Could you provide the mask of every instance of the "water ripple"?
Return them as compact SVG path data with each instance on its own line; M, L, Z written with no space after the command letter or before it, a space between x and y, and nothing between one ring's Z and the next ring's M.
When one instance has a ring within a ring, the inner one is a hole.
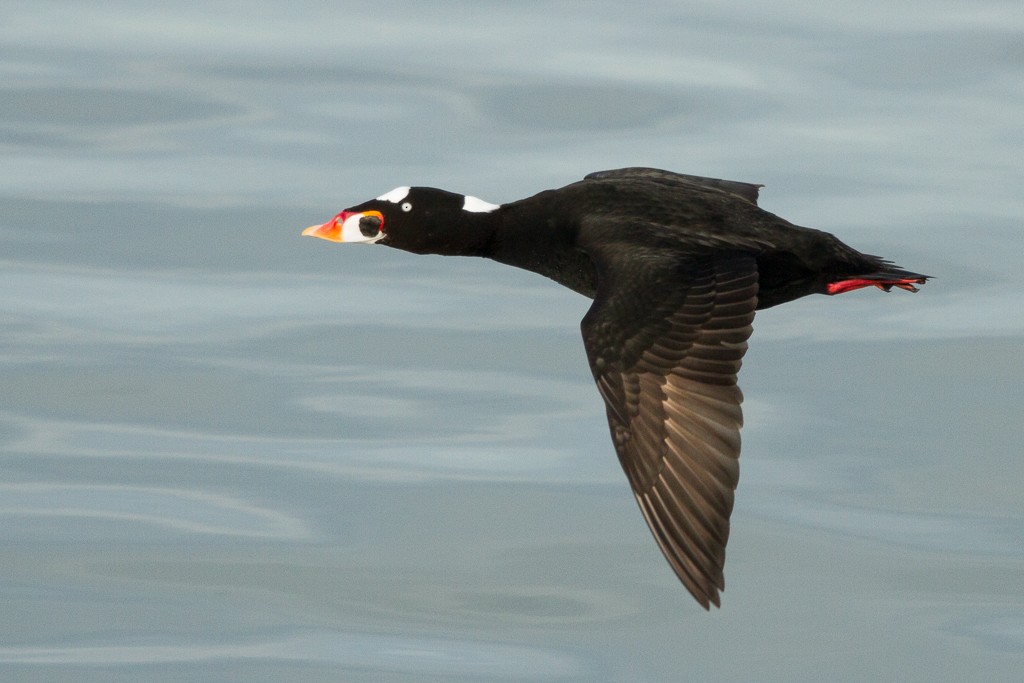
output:
M338 665L343 667L440 676L508 677L547 680L581 675L588 667L578 657L549 648L519 646L485 641L376 635L324 631L295 633L272 637L254 637L233 642L174 642L135 644L98 644L45 647L0 647L0 663L8 664L118 666L169 663L188 663L235 660L299 661Z
M264 539L307 539L311 533L302 521L279 512L255 506L230 496L177 489L120 485L93 485L37 482L0 484L0 516L64 517L79 522L110 521L152 525L173 531L191 534L211 534Z

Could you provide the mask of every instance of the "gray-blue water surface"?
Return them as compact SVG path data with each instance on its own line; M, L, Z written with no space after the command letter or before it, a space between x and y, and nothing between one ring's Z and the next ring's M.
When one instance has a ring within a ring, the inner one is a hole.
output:
M79 3L14 0L0 23L0 520L0 679L16 681L668 681L1018 681L1024 664L1024 461L1021 456L1024 341L1022 160L1024 156L1024 15L1018 1L868 3L452 2ZM397 185L430 184L500 202L572 182L591 170L641 164L766 184L761 205L797 223L834 231L856 247L937 277L918 295L861 291L834 298L814 297L760 314L741 380L746 395L744 452L721 610L705 614L682 589L651 540L616 461L577 332L588 301L537 276L481 261L414 256L379 247L341 247L298 237L302 228Z

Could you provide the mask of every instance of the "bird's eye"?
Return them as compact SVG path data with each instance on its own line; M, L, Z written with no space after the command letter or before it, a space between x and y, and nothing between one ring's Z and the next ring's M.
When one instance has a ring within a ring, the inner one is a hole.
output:
M411 211L413 205L409 202L402 202L401 207L402 211L407 212Z
M366 237L374 237L379 233L382 222L381 217L374 215L363 215L359 221L359 229L361 234Z

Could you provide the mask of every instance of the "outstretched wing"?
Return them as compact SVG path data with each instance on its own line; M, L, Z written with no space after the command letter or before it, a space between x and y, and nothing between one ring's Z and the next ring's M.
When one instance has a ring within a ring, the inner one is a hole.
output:
M719 190L739 197L757 205L760 188L764 185L677 173L659 169L642 167L630 167L620 169L594 172L585 176L584 180L642 180L690 188L698 188Z
M625 261L621 252L614 259L592 254L598 270L599 285L595 301L582 321L582 332L593 375L605 401L614 445L644 516L666 558L690 593L706 608L719 604L719 591L724 589L723 568L735 487L738 483L742 394L735 382L747 345L757 301L758 275L753 257L722 255L716 260L701 260L658 253Z

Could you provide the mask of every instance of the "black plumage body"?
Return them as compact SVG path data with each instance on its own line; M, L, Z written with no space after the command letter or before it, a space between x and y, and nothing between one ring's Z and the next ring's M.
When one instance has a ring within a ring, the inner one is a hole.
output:
M827 284L838 279L882 271L901 277L916 277L876 257L857 252L827 232L795 225L757 206L758 185L667 173L659 178L652 169L624 169L592 174L583 181L504 205L496 217L500 222L495 239L480 255L541 274L592 299L596 291L596 272L587 247L597 244L604 248L621 245L620 253L642 261L639 249L645 250L644 258L653 258L659 249L699 259L730 252L755 256L759 277L758 309L764 309L814 293L824 293Z

